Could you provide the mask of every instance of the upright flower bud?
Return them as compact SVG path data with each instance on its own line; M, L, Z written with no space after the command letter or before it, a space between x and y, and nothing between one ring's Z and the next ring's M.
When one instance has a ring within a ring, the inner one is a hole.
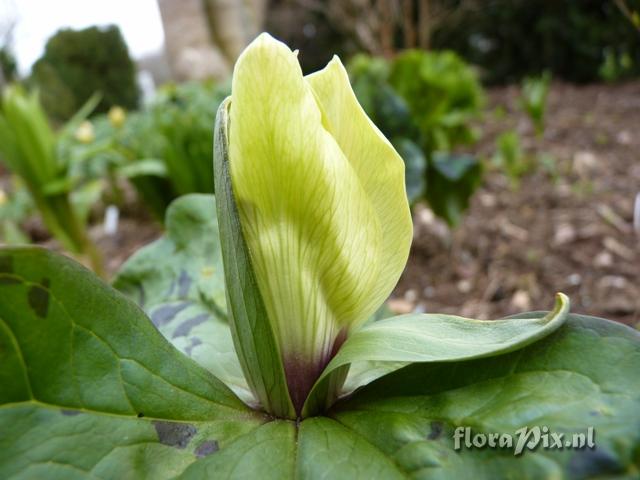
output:
M382 304L395 286L407 260L412 234L411 218L405 190L403 161L388 141L368 118L356 100L343 66L337 56L320 72L304 78L295 52L268 35L263 33L241 55L234 69L228 124L228 158L232 188L241 227L252 267L283 366L290 397L296 412L300 412L305 399L314 382L351 332L369 318Z

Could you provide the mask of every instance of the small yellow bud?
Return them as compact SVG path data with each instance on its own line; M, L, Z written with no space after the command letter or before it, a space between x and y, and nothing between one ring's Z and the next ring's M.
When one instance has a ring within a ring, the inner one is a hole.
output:
M108 118L110 122L113 127L118 128L122 127L126 119L126 112L122 107L118 106L114 106L110 108L108 114Z
M90 121L86 120L80 124L75 133L75 137L79 142L87 144L91 143L95 139L95 135L93 125Z

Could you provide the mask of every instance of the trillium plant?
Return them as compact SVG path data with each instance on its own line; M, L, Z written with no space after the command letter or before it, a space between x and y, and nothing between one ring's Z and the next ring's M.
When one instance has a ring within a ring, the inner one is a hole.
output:
M637 478L640 468L640 335L634 329L605 320L569 313L569 299L558 293L553 309L490 322L440 314L386 315L384 304L406 264L412 236L412 222L405 191L403 161L358 104L341 61L336 57L321 71L304 77L294 51L264 33L248 46L235 65L231 96L219 107L215 128L214 165L216 196L191 195L180 198L168 210L165 236L135 254L122 268L111 287L67 257L34 246L0 249L0 477L25 479L144 478L368 479L425 478ZM523 428L534 432L516 456L510 445L480 441L519 435ZM571 446L545 440L588 434L589 443Z

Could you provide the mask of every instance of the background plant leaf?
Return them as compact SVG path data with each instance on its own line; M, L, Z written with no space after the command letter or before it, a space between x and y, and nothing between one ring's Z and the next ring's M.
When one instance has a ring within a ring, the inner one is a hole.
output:
M113 285L141 306L161 333L176 347L228 385L246 402L256 403L242 373L227 321L224 278L214 195L192 194L181 197L173 202L167 211L165 236L138 251L122 266L115 279Z
M435 214L447 221L449 225L456 226L461 220L463 214L469 206L472 195L480 184L482 177L482 165L479 160L469 155L459 154L451 154L436 152L429 164L427 175L427 184L425 196Z

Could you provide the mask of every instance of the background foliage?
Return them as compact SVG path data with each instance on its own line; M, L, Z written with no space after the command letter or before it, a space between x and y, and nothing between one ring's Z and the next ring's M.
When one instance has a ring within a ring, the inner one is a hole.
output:
M473 143L477 135L470 122L479 116L484 97L482 89L472 68L452 52L428 52L410 49L389 62L383 59L361 55L354 58L349 66L354 91L363 107L373 121L391 141L405 161L407 190L411 203L425 198L435 213L452 225L458 222L481 178L481 168L478 160L468 155L454 154L456 148Z
M139 95L135 75L135 66L131 59L125 42L117 25L104 28L92 27L81 30L63 29L50 38L46 45L44 54L33 66L33 81L41 90L43 104L50 115L59 120L67 119L77 110L96 92L101 92L102 98L95 112L107 112L111 106L117 105L127 108L134 108L138 105Z
M557 77L576 82L587 82L599 80L606 74L610 80L640 75L640 36L631 22L624 18L613 0L494 0L482 2L463 0L438 0L438 3L454 13L446 16L434 28L431 47L436 48L451 48L472 63L482 67L483 79L491 83L512 81L547 70Z

